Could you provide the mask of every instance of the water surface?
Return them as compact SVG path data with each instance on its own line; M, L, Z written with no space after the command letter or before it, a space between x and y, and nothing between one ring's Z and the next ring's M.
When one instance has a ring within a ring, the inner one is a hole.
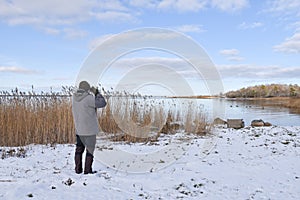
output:
M217 117L224 119L243 119L246 126L251 124L251 121L255 119L261 119L265 121L269 122L274 125L283 126L300 126L300 114L298 114L292 109L287 108L278 106L263 106L261 102L257 101L253 101L245 100L241 101L224 99L195 99L195 101L204 105L204 107L210 118Z

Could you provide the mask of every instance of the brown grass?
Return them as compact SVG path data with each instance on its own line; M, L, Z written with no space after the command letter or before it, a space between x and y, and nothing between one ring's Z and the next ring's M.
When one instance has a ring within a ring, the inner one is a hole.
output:
M253 101L257 100L262 102L262 105L269 106L286 107L292 109L297 112L300 113L300 98L298 97L274 97L270 98L256 98L246 99L249 100L253 100Z
M0 146L20 146L35 143L40 144L63 143L67 143L74 142L74 127L71 109L70 99L68 98L56 96L55 95L46 97L36 96L25 96L16 95L12 96L1 96L0 115L1 134L0 141Z
M290 98L288 102L288 103L285 104L286 107L293 108L300 110L300 98Z
M189 104L181 109L176 108L177 105L165 99L156 99L130 95L110 97L105 108L98 111L100 129L112 140L120 140L132 142L150 141L157 140L161 133L172 134L179 131L190 133L203 134L208 132L208 124L205 115L195 105ZM22 146L33 143L40 144L75 143L75 135L71 104L71 97L70 92L66 93L37 94L31 93L18 93L17 91L11 93L5 92L1 92L0 97L0 146Z

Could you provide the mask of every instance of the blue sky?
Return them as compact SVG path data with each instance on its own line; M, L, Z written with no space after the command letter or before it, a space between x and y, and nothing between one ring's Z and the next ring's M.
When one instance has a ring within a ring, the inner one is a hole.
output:
M87 1L81 0L45 0L41 1L33 0L0 0L0 89L9 89L17 87L29 90L33 84L35 88L50 89L50 87L57 88L64 85L74 85L82 64L93 48L97 47L105 38L133 29L148 27L165 28L181 32L194 40L204 49L215 65L221 76L225 91L258 84L283 83L290 84L300 84L300 0L268 0L264 1L248 0L128 0L121 1L115 0L105 1L91 0ZM100 80L105 87L113 87L124 70L117 66L105 74L105 79ZM165 57L164 53L153 52L139 54L137 60L146 59ZM197 94L206 94L203 84L188 77ZM134 54L129 61L134 63Z

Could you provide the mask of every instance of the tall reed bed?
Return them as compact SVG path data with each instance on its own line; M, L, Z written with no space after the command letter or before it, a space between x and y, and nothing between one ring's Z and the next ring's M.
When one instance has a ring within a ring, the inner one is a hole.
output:
M106 107L98 111L100 128L110 139L135 142L155 140L159 137L161 133L172 134L180 131L188 133L204 134L208 132L208 124L206 116L203 112L202 108L190 102L184 101L183 103L180 99L162 98L157 98L138 95L134 95L126 93L117 93L102 91L106 97L108 102ZM0 146L21 146L33 143L40 144L67 143L74 143L75 139L75 132L71 104L71 99L73 88L64 87L61 93L50 92L37 94L33 92L23 93L18 91L17 89L11 92L0 92Z
M107 107L100 112L99 124L103 131L114 140L121 140L133 142L155 140L159 137L161 133L167 134L171 134L182 131L180 132L199 134L205 134L209 132L210 128L207 116L204 112L202 106L196 104L193 100L156 97L136 95L130 95L125 93L124 95L116 95L109 99Z
M11 92L1 92L0 105L0 146L20 146L35 143L40 144L63 143L69 143L74 142L75 135L69 94L55 93L52 92L47 94L43 93L37 94L33 92L24 93L20 92L17 89Z
M114 140L124 140L133 142L149 140L149 139L158 137L161 130L166 121L166 116L167 108L160 103L163 100L152 97L149 97L137 95L123 94L125 95L117 95L109 98L107 107L100 113L100 126L105 133L112 134Z

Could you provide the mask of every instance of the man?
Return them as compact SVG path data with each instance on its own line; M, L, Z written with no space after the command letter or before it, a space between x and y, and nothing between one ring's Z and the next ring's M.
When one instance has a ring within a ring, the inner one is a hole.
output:
M82 173L83 170L82 165L82 154L86 148L86 154L85 163L84 174L94 173L92 169L93 158L93 154L95 149L96 139L96 135L99 131L98 123L97 114L96 112L97 108L101 108L106 106L106 102L103 96L99 92L98 90L93 87L91 88L89 83L86 81L81 81L78 88L73 95L72 104L72 109L75 126L76 138L75 163L75 172L78 174Z

